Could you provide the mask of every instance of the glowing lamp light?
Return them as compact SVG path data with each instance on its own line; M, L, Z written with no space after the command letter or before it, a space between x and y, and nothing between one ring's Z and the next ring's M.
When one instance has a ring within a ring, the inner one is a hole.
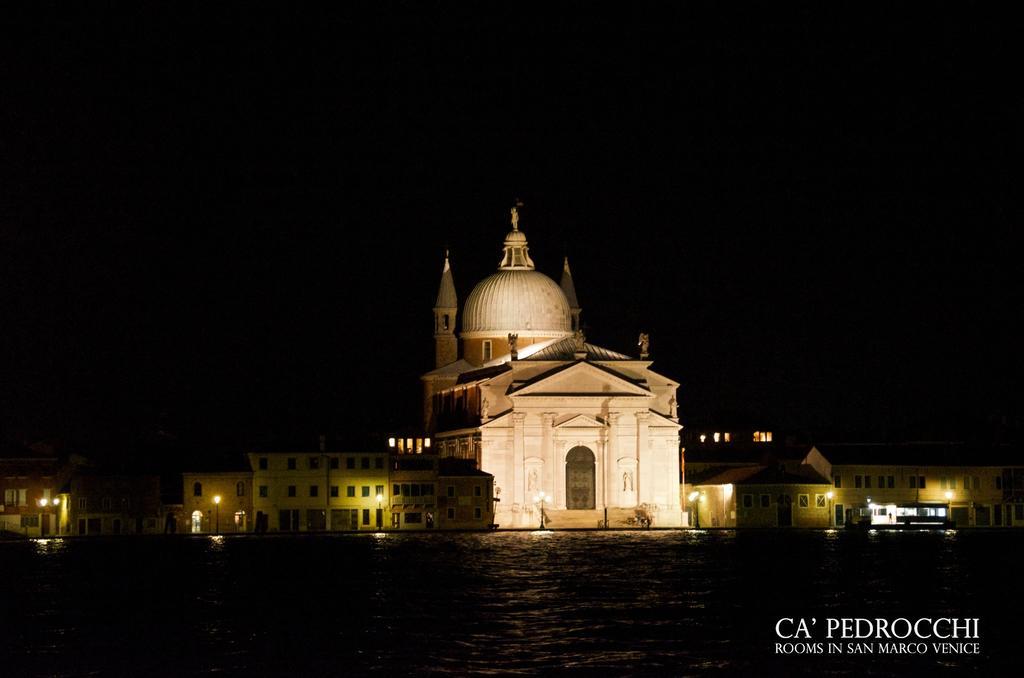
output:
M58 498L54 498L52 501L52 505L57 506L60 504L60 499Z
M383 495L381 494L377 494L376 497L376 501L377 499L378 503L382 501L383 499Z
M826 496L829 500L833 499L834 495L835 494L831 491L826 492Z
M688 500L692 502L693 501L697 499L700 495L700 491L692 491L688 496Z
M45 498L43 498L38 501L39 506L44 507L48 505L49 504L49 500Z
M221 503L221 496L219 495L215 495L213 498L214 503L217 504Z
M952 499L953 497L953 492L948 490L945 493L945 497L947 501Z
M871 498L869 496L867 499L867 503L869 506L873 503Z
M701 492L700 495L700 501L702 502L706 502L707 497L705 492Z

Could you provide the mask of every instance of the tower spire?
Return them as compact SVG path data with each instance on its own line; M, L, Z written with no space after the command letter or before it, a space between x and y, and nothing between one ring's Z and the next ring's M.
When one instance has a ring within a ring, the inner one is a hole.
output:
M563 269L560 286L566 298L569 303L572 320L572 329L576 331L580 330L580 318L581 310L577 298L574 284L567 256L564 259Z
M435 342L435 367L441 367L451 363L458 359L457 341L455 335L455 324L458 308L458 304L449 257L449 253L446 248L442 273L438 292L433 311L435 318L434 338Z

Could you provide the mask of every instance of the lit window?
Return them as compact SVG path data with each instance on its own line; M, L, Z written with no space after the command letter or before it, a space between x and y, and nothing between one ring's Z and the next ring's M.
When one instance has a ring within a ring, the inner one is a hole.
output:
M388 446L393 449L396 445L396 440L393 436L388 439Z
M724 442L728 443L729 442L731 441L731 436L729 432L725 432L724 435Z
M431 446L431 440L429 437L424 439L424 447L426 448L430 448Z
M707 442L706 441L706 434L700 434L699 439L701 443Z
M713 439L716 443L720 442L720 433L716 431L713 435Z
M482 358L483 362L489 362L492 358L492 344L491 340L484 340L482 350Z

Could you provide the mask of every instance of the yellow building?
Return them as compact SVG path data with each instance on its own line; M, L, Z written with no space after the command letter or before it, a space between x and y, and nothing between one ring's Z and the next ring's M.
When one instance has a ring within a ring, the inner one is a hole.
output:
M453 458L439 459L438 480L438 516L440 529L486 529L491 527L494 521L493 475L477 469L472 461Z
M322 451L253 452L248 455L253 471L253 505L256 531L265 532L380 530L389 524L388 508L390 501L388 452L330 452Z
M1014 451L1007 447L976 447L961 443L912 443L897 445L821 445L820 450L832 463L833 490L835 494L835 519L837 523L862 522L878 525L898 523L951 523L958 527L1024 527L1024 467L1014 457Z
M769 465L753 465L714 469L692 473L692 482L686 486L688 504L691 514L691 526L700 528L721 527L796 527L825 528L830 526L831 492L830 481L809 464L800 464L794 467L782 463Z
M252 472L239 463L238 470L199 472L187 472L183 474L183 520L187 523L179 531L190 533L230 534L252 532L254 528L253 513L253 482Z

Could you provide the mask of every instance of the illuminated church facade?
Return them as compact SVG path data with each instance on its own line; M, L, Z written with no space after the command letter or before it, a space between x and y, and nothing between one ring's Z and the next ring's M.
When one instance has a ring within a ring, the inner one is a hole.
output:
M517 209L512 208L512 230L506 235L499 269L474 287L461 310L461 328L456 332L460 311L450 264L446 255L434 311L435 369L422 376L425 424L441 456L468 458L495 477L495 522L502 527L526 527L539 524L541 511L549 527L592 527L634 524L637 514L650 516L656 526L681 526L679 436L677 382L652 370L646 335L640 335L640 356L630 356L587 342L580 328L581 311L567 258L559 284L534 268L525 234L519 229Z

